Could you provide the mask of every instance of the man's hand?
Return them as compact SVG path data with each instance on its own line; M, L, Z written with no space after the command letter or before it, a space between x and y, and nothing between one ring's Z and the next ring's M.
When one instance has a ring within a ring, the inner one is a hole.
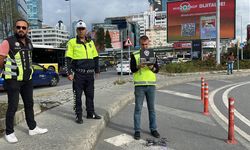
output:
M147 67L151 70L153 70L154 66L155 65L150 65Z
M139 64L137 67L138 69L146 67L146 65L144 64Z
M72 75L68 75L67 79L68 77L68 80L72 81L74 78L75 77L71 74Z
M5 56L0 55L0 68L3 68L4 64L4 59L7 57Z

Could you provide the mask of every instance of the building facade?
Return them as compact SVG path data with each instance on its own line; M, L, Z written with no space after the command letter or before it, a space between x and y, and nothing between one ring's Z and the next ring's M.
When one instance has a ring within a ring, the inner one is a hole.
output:
M29 18L27 16L27 5L26 0L0 0L0 37L0 41L1 41L7 37L13 34L13 25L15 21L16 20L21 18L25 19Z
M42 45L50 45L56 47L60 47L60 45L66 43L69 39L69 35L68 31L64 30L61 30L55 27L47 27L49 26L38 29L33 29L29 31L29 36L32 41L33 44Z
M30 29L38 29L42 28L43 17L42 8L42 0L25 0L27 1L28 15L28 20L30 24Z

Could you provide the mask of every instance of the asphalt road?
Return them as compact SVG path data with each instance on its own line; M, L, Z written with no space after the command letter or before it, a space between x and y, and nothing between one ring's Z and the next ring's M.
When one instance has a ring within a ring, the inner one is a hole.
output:
M146 149L161 149L192 150L196 149L209 150L213 149L220 150L228 149L229 150L241 150L250 149L250 130L249 125L250 115L250 111L249 107L250 103L248 94L250 86L250 77L245 77L243 78L224 80L211 80L207 81L209 85L210 97L210 115L208 116L203 115L203 104L200 99L200 82L192 82L165 87L157 90L156 95L156 105L157 119L160 135L168 139L167 147L157 146L146 147L145 144L147 138L154 139L149 135L148 122L148 117L146 105L143 109L142 116L142 121L141 125L142 129L142 140L138 141L133 140L133 118L134 104L132 103L126 107L114 117L113 117L101 136L98 141L96 146L96 150L112 150L125 149L129 150ZM235 136L238 142L236 145L227 144L226 142L228 134L227 130L227 126L228 110L226 105L228 97L232 97L235 98L235 128L237 127Z

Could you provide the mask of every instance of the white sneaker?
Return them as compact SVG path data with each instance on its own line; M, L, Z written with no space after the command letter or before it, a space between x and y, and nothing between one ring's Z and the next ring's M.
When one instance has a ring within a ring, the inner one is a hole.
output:
M18 140L14 133L14 131L12 134L6 135L5 133L5 139L10 143L14 143L18 142Z
M49 131L47 130L49 129L43 128L39 128L37 125L33 130L29 130L29 135L43 134Z

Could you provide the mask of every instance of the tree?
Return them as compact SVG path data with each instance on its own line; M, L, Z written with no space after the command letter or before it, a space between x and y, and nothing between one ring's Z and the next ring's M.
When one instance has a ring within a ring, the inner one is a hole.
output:
M104 48L104 28L98 28L96 32L96 42L95 40L96 44L96 47L98 51L100 51L104 50L105 46Z
M3 39L7 37L13 33L13 25L15 20L19 18L23 18L20 14L16 8L17 5L15 0L1 0L0 3L0 39Z
M112 48L111 41L111 39L109 31L107 29L105 36L105 47L108 48Z

